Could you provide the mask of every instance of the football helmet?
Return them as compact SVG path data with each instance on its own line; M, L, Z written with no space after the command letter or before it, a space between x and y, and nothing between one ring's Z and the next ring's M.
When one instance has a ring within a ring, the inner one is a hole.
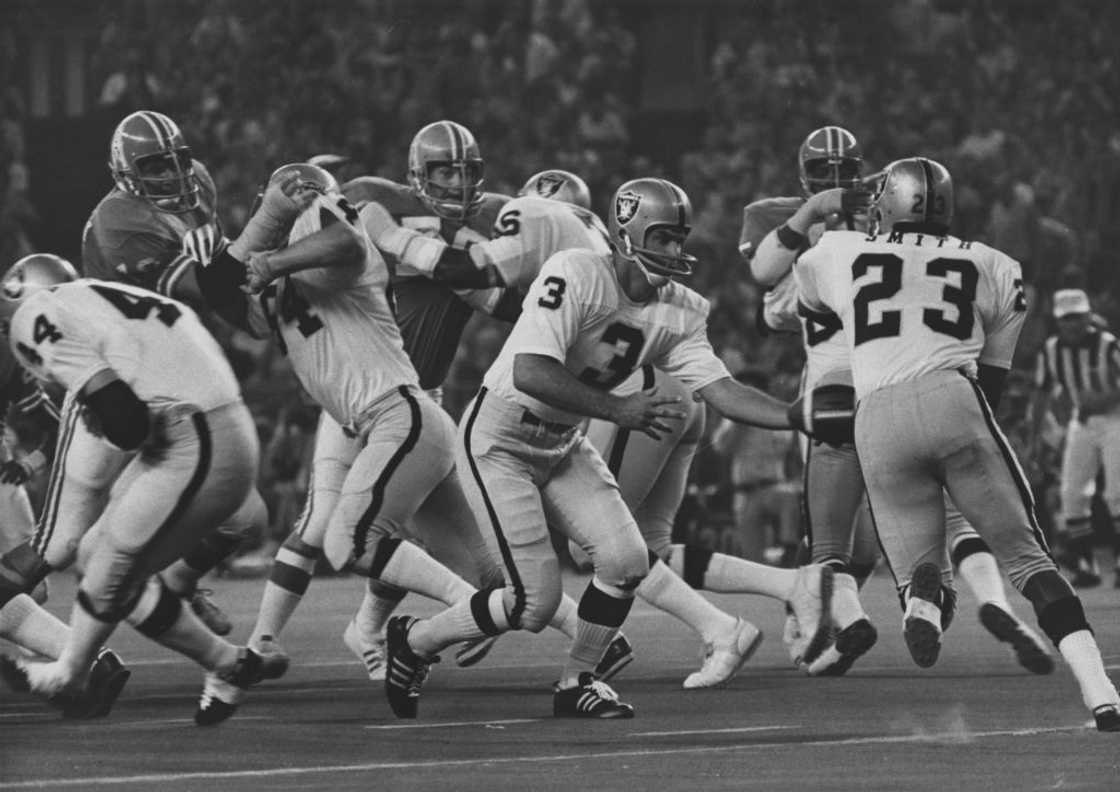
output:
M299 162L284 165L278 168L270 175L268 183L270 185L287 177L291 172L298 175L300 186L305 189L311 189L321 194L338 193L340 188L334 176L324 168L309 162Z
M142 110L128 115L117 126L111 138L109 168L118 188L130 194L151 201L159 210L177 213L190 211L198 207L200 199L200 188L194 173L192 155L178 126L168 117L158 112Z
M591 210L591 199L589 187L584 180L575 174L562 169L549 169L537 173L530 177L518 192L519 196L533 195L548 199L569 203L587 210Z
M938 162L925 158L915 157L895 161L886 166L877 183L869 209L872 230L878 233L891 230L898 222L932 224L947 234L954 212L954 202L952 178L947 169Z
M78 279L79 275L71 263L65 259L53 254L37 253L23 257L10 267L0 280L0 330L6 335L12 317L24 300L40 290Z
M681 188L666 180L658 178L639 178L627 182L619 187L612 198L609 214L608 230L611 243L624 258L635 260L647 272L665 278L691 275L696 258L683 252L673 255L647 248L648 233L657 228L664 227L680 230L686 237L690 230L692 210L689 198Z
M861 147L852 133L840 126L825 126L810 133L800 147L798 158L800 181L803 189L807 195L838 187L855 188L860 187L863 162Z
M436 215L446 219L461 221L478 211L481 206L484 164L477 141L467 128L453 121L443 120L424 126L414 137L409 147L408 168L409 182L419 197ZM458 173L458 184L438 184L431 179L432 169L437 166L451 167Z

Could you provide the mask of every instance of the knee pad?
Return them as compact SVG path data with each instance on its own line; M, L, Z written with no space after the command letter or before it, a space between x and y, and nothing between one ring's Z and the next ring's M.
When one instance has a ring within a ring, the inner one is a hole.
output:
M88 614L99 621L112 624L120 623L134 609L144 591L145 585L144 581L136 582L122 581L123 585L92 592L85 587L85 580L79 589L76 601Z
M650 561L648 550L642 545L637 545L632 549L618 553L611 558L604 558L600 555L596 560L597 564L594 573L595 577L604 584L632 592L649 573Z
M183 607L183 600L169 589L158 576L153 575L147 581L135 603L124 619L143 635L156 640L171 628L179 618Z

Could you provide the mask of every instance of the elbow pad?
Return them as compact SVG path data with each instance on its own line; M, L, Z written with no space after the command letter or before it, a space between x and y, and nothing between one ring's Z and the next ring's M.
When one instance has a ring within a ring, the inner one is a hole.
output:
M97 390L82 397L82 401L89 416L87 423L96 423L95 434L99 433L116 446L126 451L138 449L148 436L150 429L150 418L146 405L124 381L117 379Z

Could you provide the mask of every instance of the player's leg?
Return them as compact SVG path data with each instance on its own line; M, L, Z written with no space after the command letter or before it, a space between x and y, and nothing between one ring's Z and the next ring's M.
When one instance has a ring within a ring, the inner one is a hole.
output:
M29 543L34 533L35 517L27 490L21 485L0 483L0 554L6 553L19 545ZM41 604L47 600L47 581L44 580L29 593L37 603Z
M886 558L894 574L904 609L904 635L913 660L921 667L933 666L939 656L945 587L951 579L945 551L944 508L941 485L929 471L929 456L938 450L936 434L942 414L923 395L926 377L919 381L882 388L865 396L856 415L855 438L871 509Z
M1081 602L1052 559L1034 514L1033 497L1022 469L978 386L970 383L969 391L956 395L955 403L944 402L956 410L957 420L943 427L946 440L958 451L943 462L946 487L954 502L1003 564L1013 585L1031 601L1042 629L1056 646L1077 678L1085 705L1098 716L1098 728L1106 728L1112 720L1120 730L1120 697L1107 674ZM967 435L970 426L976 426L971 440Z
M1104 499L1107 505L1112 525L1111 541L1113 556L1114 587L1120 588L1120 418L1109 414L1100 416L1099 421L1101 428L1101 451L1105 480Z
M265 650L273 657L283 656L277 640L308 589L316 566L321 558L324 539L328 522L337 502L343 482L362 443L356 438L348 437L333 419L323 412L320 419L316 436L308 490L302 512L291 533L279 547L263 591L256 621L249 642L252 647ZM276 678L286 672L286 663L265 670L267 678Z
M160 574L165 583L171 590L187 601L194 612L218 635L227 635L233 629L230 619L212 599L212 591L198 586L199 580L233 554L247 536L266 532L268 524L267 506L258 490L254 487L234 513L220 525L208 533L181 557Z
M1040 637L1017 617L1005 594L1001 570L989 547L946 495L946 532L950 557L959 577L968 585L979 605L979 616L982 624L997 639L1010 645L1019 663L1032 673L1045 674L1052 672L1055 664Z
M579 703L594 682L595 670L628 614L633 603L635 590L649 571L649 554L637 525L623 500L604 460L584 437L577 437L565 459L557 465L541 493L548 521L581 548L592 559L593 575L579 601L577 630L554 699L554 714L567 716L630 717L633 709L605 693L585 707Z
M1095 435L1084 423L1074 420L1068 426L1061 467L1060 496L1063 527L1061 536L1064 547L1065 564L1070 568L1074 585L1080 587L1091 587L1100 584L1100 579L1093 553L1093 530L1091 520L1091 503L1100 466L1099 449Z

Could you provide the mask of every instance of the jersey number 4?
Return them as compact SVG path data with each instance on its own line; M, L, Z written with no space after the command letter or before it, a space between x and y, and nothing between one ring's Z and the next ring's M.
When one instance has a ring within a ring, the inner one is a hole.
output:
M853 280L862 277L872 268L880 268L882 280L862 286L854 297L854 342L856 346L874 339L897 337L901 334L901 310L883 310L878 321L870 321L870 305L876 301L890 299L902 289L902 258L892 253L867 253L859 256L852 264ZM923 312L923 323L936 332L961 340L971 337L975 321L973 310L979 275L974 263L970 260L938 257L929 261L926 266L926 276L947 279L950 274L956 274L961 282L959 287L947 282L942 291L942 300L956 309L957 316L951 319L939 308L928 307Z
M126 318L134 320L147 320L155 312L156 319L166 326L171 327L180 317L182 313L179 307L171 302L160 299L154 296L140 295L105 285L91 285L90 288L105 299L120 311Z

